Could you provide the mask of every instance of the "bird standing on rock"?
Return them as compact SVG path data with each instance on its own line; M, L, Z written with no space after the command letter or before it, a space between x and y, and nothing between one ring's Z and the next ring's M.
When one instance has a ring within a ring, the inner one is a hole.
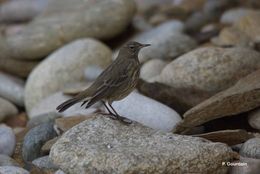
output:
M119 115L112 106L112 102L115 101L120 100L124 98L132 92L136 86L139 78L140 68L140 63L138 59L138 54L141 49L145 47L150 46L150 44L142 44L134 41L130 41L121 48L119 52L118 56L115 61L110 64L97 78L90 87L85 90L81 92L73 98L66 101L57 107L57 109L60 113L64 111L73 105L79 102L83 102L81 106L86 104L86 108L88 108L97 102L101 101L108 111L112 118L117 119L123 122L127 123L131 123L131 121Z

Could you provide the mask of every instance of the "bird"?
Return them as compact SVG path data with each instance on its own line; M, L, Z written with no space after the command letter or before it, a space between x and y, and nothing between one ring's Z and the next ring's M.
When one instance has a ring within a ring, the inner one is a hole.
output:
M111 118L120 120L125 123L131 123L132 121L126 118L119 115L113 107L112 102L121 100L127 96L133 91L137 84L139 78L140 70L141 65L138 58L138 53L142 48L150 46L150 44L142 44L135 41L129 41L124 45L120 48L119 53L116 59L99 75L89 88L84 90L71 99L64 102L57 107L58 112L62 112L78 102L82 102L81 107L86 104L85 108L87 109L97 102L101 101Z

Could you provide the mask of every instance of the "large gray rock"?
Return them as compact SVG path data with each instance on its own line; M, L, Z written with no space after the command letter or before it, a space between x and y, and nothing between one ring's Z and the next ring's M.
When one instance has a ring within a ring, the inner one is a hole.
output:
M181 32L183 29L183 24L180 22L176 20L164 23L153 29L138 35L131 40L134 40L143 43L151 44L151 46L141 50L139 54L139 60L142 62L146 61L150 59L173 59L180 55L185 53L191 50L196 47L196 42L191 38L187 35L186 35Z
M17 78L0 72L0 96L7 99L12 102L18 105L19 106L24 106L24 84L23 80Z
M40 59L67 43L80 38L89 37L104 39L112 38L122 32L130 22L136 10L135 2L132 0L94 0L96 1L88 0L76 0L72 1L66 0L56 0L49 2L45 10L36 18L19 32L14 34L7 35L6 39L9 50L13 50L10 53L13 58L22 59Z
M176 125L178 123L182 120L179 114L171 108L155 100L145 96L136 92L132 92L132 93L122 100L113 102L113 106L116 111L122 116L132 120L136 121L154 129L156 129L166 131L171 131Z
M85 173L144 173L191 173L195 171L198 173L226 173L228 168L221 166L221 161L230 161L234 155L232 151L227 145L220 143L213 143L204 139L177 135L170 133L165 133L148 128L136 123L129 125L122 124L121 122L113 120L103 116L98 116L83 122L72 128L64 134L51 148L50 157L53 162L61 168L64 172L69 174L78 173L84 174Z
M186 100L188 104L193 106L215 94L235 84L239 79L260 68L260 54L256 51L244 48L226 48L208 47L203 48L199 48L188 53L176 59L169 64L163 69L161 74L157 81L168 85L186 92L188 97Z
M88 65L98 65L102 67L106 67L111 61L111 50L106 46L100 42L96 40L90 39L82 39L71 43L63 47L55 52L39 64L33 71L30 75L27 81L25 89L25 100L26 110L29 111L39 102L46 97L62 89L67 83L71 83L83 80L84 78L84 68Z
M15 105L14 105L8 101L2 98L0 98L0 121L4 120L5 118L9 116L13 116L17 114L18 114L18 110Z

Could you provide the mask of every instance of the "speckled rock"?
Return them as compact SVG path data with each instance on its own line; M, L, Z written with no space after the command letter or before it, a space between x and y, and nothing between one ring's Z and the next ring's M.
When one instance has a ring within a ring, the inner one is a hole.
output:
M181 136L170 133L165 133L148 128L136 123L127 126L119 122L103 116L99 116L89 120L87 120L74 127L65 133L53 146L50 153L50 159L66 173L70 174L75 173L119 173L190 173L196 171L199 173L226 173L228 168L221 166L221 161L230 161L234 154L231 149L223 143L212 143L204 139L185 136Z
M187 35L186 35L181 32L183 29L183 24L178 21L174 20L169 22L164 23L153 29L138 35L132 39L141 43L144 43L151 44L151 46L141 50L139 54L139 59L141 63L150 59L173 59L182 54L196 47L196 42L191 38Z
M163 68L166 66L167 62L166 62L162 60L157 59L153 59L151 60L146 62L142 67L140 71L140 78L141 78L147 81L151 81L153 77L154 77L160 74Z
M17 114L18 114L18 110L15 105L14 105L8 101L2 98L0 98L0 121L4 120L5 118L9 116L13 116Z
M0 154L4 154L10 156L13 154L15 146L16 140L14 133L11 128L2 124L0 124Z
M25 88L25 101L26 109L29 113L33 107L39 102L46 97L64 88L65 84L79 81L84 79L84 68L88 65L96 64L102 67L106 67L111 61L111 50L106 46L100 42L96 40L92 39L82 39L71 43L61 48L55 52L39 64L33 71L30 75L27 81Z
M48 55L55 50L65 44L77 39L87 37L102 39L109 39L121 33L128 25L136 11L136 8L134 0L98 0L94 1L90 0L76 0L72 1L66 0L56 0L54 1L49 1L48 5L44 11L36 18L19 32L14 34L7 35L6 39L9 50L13 50L10 53L12 58L21 59L40 59Z
M48 114L53 112L57 112L56 107L62 103L70 98L72 98L66 95L65 96L62 92L58 92L51 95L48 97L47 97L41 101L34 107L32 109L28 114L28 116L31 118L39 116L37 115L41 115ZM84 107L80 107L82 103L78 103L69 108L65 111L61 113L59 113L59 115L64 116L86 115L87 115L96 111L99 105L98 103L94 105L90 108L86 109Z
M19 165L15 160L10 157L6 155L0 154L0 166L19 166Z
M223 13L220 20L222 22L220 23L228 24L232 24L236 22L242 18L243 17L247 15L249 15L247 14L251 12L254 10L243 8L232 8L234 9L230 9Z
M24 106L24 84L23 80L16 77L5 74L0 72L0 96L7 99L12 102L18 105L19 106Z
M183 115L184 119L180 122L179 122L174 131L176 133L184 133L191 128L202 124L214 119L235 115L249 111L256 108L260 106L260 70L258 70L241 79L233 86L217 94L206 100L189 110Z
M248 121L251 127L255 128L256 129L260 130L260 108L257 109L249 113L248 117Z
M50 159L49 156L44 156L39 158L38 158L32 161L32 163L41 169L52 169L56 170L59 168L53 164Z
M245 142L240 150L240 155L246 157L260 159L260 138L253 138Z
M43 155L41 152L41 148L44 144L44 143L53 138L57 136L53 126L53 123L44 123L42 124L37 126L33 128L28 132L24 138L24 140L22 150L22 155L24 160L27 161L31 161Z
M249 49L243 48L226 48L208 47L203 48L199 48L188 53L180 57L173 61L164 68L157 81L171 86L178 89L181 89L186 92L190 97L185 99L189 105L195 105L206 99L211 96L235 84L239 79L260 68L260 60L259 62L260 54L257 52Z
M133 120L155 129L166 131L171 131L176 125L178 123L181 121L181 118L177 112L165 105L159 102L148 97L142 95L136 92L132 92L132 93L122 100L113 102L113 106L116 111L121 115L131 120Z
M3 174L29 174L29 172L22 168L13 166L4 166L0 167L0 173Z

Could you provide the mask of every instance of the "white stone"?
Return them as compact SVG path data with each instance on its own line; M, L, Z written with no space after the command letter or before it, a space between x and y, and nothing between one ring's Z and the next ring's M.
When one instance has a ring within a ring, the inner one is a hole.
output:
M111 51L107 46L100 42L96 40L92 39L81 39L68 44L56 51L40 63L33 71L30 75L27 81L25 88L25 100L26 110L29 111L39 102L46 97L62 89L66 84L76 82L82 81L84 78L84 70L86 66L91 65L98 65L103 68L110 64L112 55Z
M171 131L180 120L181 122L181 118L177 112L167 106L152 99L142 95L136 92L132 92L132 93L122 100L114 102L113 103L112 105L117 112L122 116L135 121L152 128L165 131Z

